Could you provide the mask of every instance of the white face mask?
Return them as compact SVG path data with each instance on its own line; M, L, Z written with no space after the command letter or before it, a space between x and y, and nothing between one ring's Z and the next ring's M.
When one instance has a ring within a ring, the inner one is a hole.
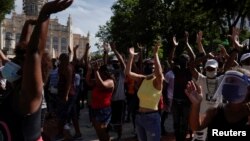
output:
M1 72L3 77L4 78L8 81L12 83L13 82L19 79L20 77L21 76L17 74L18 71L21 67L18 65L12 62L9 62L5 64Z
M212 78L216 77L217 73L216 69L215 71L206 71L206 75L208 78Z
M250 65L243 65L242 68L247 70L250 71Z

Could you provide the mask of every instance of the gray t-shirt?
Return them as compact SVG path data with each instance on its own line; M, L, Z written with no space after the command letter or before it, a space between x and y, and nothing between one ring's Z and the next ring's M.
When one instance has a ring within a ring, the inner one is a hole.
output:
M125 78L125 74L124 71L120 70L115 73L119 73L118 74L116 78L116 84L115 89L112 96L112 101L124 100L126 99L124 87Z

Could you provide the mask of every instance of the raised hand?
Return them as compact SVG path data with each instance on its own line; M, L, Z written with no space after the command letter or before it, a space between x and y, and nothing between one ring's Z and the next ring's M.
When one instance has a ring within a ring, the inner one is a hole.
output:
M100 67L101 64L100 63L97 59L95 62L94 60L94 62L93 66L94 64L93 68L96 72Z
M132 48L129 48L129 51L130 55L136 55L139 54L134 52L134 47L130 47Z
M176 36L173 36L173 43L174 47L178 46L179 43L176 41Z
M197 42L198 43L202 41L203 32L201 31L200 30L197 34L196 40Z
M185 42L188 43L189 41L188 42L189 34L186 30L185 32Z
M72 53L71 47L69 45L68 47L68 52L69 54Z
M104 52L108 53L110 51L109 44L105 42L103 45L104 51Z
M220 54L223 56L227 56L228 54L224 46L219 46L220 50Z
M141 50L145 49L144 48L144 46L140 45L142 44L137 43L137 47Z
M76 45L73 50L76 51L79 47L79 45Z
M186 87L185 92L192 104L197 105L199 105L201 103L202 99L201 87L197 85L192 81L189 81Z
M157 42L154 47L154 53L157 53L160 47L161 47L161 43L159 42Z
M230 40L231 39L233 43L233 47L237 49L239 49L243 47L243 45L239 43L239 38L240 30L234 27L233 27L232 31L232 35L228 35L229 38L230 36Z
M89 50L91 47L89 43L87 43L86 46L86 50Z
M116 49L116 46L114 42L111 42L110 45L111 49L114 50Z
M48 15L62 11L69 7L73 2L75 0L53 0L55 1L48 2L45 4L41 10L41 14L45 14Z

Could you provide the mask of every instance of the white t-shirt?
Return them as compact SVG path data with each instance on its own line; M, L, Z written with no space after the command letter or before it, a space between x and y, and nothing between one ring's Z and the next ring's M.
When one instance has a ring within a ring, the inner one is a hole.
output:
M116 79L116 84L115 89L112 95L112 101L125 100L126 98L125 92L124 90L125 74L122 70L119 71L115 73L118 73L118 75Z
M220 76L215 78L216 79L209 79L205 76L203 74L199 73L198 78L196 82L196 84L200 85L202 89L203 98L201 103L200 112L201 114L205 113L208 108L213 107L217 107L220 102L221 104L223 99L222 96L219 96L215 98L214 99L214 95L221 82L223 78L223 75Z

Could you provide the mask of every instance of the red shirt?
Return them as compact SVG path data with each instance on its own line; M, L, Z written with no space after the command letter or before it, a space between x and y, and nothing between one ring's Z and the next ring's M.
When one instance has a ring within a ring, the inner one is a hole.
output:
M92 91L92 95L91 106L93 109L99 109L103 108L108 107L111 105L112 91L105 91L100 89L96 87L94 87Z

